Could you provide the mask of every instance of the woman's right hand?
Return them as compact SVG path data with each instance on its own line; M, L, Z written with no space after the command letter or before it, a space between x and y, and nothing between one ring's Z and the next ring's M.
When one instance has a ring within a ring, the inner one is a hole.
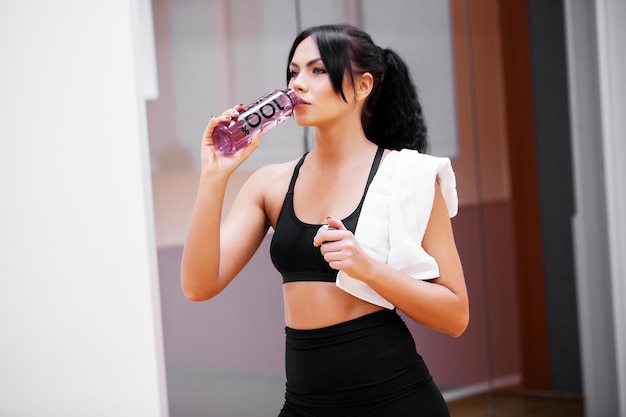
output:
M250 145L231 155L225 155L219 152L212 138L213 130L220 124L228 124L239 116L239 112L243 111L243 106L239 105L225 111L219 116L210 118L202 139L201 154L202 171L199 182L196 200L184 247L181 265L181 282L183 291L188 300L199 301L208 300L223 290L247 261L246 256L254 254L253 246L260 243L266 231L262 208L247 203L254 198L240 191L238 199L242 199L246 202L240 204L238 219L251 222L252 227L246 227L244 232L236 231L237 236L233 239L232 227L222 243L222 220L221 216L229 177L249 156L258 147L261 135L257 132L253 137ZM255 223L250 220L255 214L258 218ZM242 235L243 239L235 238Z
M217 147L214 145L212 136L214 128L219 124L227 125L233 120L237 119L244 106L240 104L232 108L226 110L218 117L211 117L205 131L202 140L201 155L202 173L222 173L228 176L237 169L252 153L259 146L262 132L255 132L249 145L235 153L231 155L224 155L218 151Z

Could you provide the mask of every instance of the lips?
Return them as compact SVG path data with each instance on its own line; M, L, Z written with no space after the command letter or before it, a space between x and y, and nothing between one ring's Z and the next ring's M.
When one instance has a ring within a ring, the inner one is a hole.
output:
M310 103L300 97L299 100L298 106L299 105L310 105Z

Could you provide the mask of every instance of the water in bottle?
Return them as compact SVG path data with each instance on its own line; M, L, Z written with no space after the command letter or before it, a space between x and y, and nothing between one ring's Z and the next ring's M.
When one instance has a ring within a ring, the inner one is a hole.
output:
M295 90L291 89L285 90L274 90L269 92L254 102L246 106L240 114L238 118L232 121L228 126L221 124L216 126L213 132L213 140L216 147L222 154L229 155L250 144L253 134L260 129L266 131L280 124L289 118L293 112L293 107L299 103L299 98Z

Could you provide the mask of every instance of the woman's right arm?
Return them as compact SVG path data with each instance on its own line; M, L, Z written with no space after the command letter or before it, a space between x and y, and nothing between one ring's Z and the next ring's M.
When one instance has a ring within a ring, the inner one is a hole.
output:
M212 117L203 135L201 152L202 168L196 200L183 252L181 267L181 284L184 295L191 301L202 301L210 299L222 291L250 259L260 244L267 230L266 219L260 187L254 185L254 180L247 182L242 188L224 225L221 224L222 210L227 183L231 175L250 155L259 145L260 135L256 133L250 145L233 155L223 156L216 151L211 137L214 127L219 123L226 123L242 109L238 107L226 111L217 118Z

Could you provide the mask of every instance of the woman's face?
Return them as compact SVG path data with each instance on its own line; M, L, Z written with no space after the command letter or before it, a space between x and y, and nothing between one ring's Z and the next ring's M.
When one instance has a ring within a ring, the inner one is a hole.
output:
M344 116L355 109L352 88L344 76L343 89L348 102L347 103L333 90L329 75L321 58L318 47L312 38L308 37L299 44L296 49L289 67L291 76L289 86L297 91L302 103L293 110L297 124L304 126L323 126L334 121L338 118Z

